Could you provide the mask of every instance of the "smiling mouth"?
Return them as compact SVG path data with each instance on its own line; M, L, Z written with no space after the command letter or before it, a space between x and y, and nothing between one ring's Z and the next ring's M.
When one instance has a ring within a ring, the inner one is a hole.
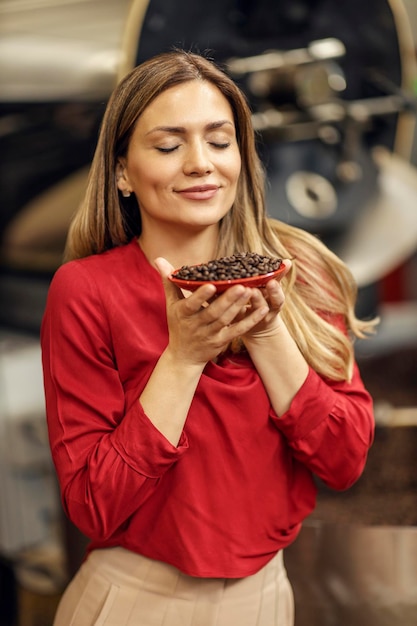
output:
M209 199L215 196L219 189L219 187L215 185L201 185L183 189L177 191L182 197L190 199L200 200L204 200Z

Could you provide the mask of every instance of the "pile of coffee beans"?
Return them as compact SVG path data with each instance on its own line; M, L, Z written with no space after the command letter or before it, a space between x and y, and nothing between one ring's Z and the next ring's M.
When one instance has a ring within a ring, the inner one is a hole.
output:
M246 252L232 255L209 261L208 263L191 266L183 266L174 273L175 278L186 280L194 280L198 281L205 280L209 281L228 280L233 280L266 274L275 271L280 268L282 261L281 259L261 255L257 253Z

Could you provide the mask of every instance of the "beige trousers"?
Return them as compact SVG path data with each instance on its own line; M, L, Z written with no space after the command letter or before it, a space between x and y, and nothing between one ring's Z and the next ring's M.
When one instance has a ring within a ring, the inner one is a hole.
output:
M137 555L122 548L110 548L92 552L69 585L62 598L54 622L54 626L294 626L294 607L292 589L287 577L281 551L263 569L254 575L238 579L198 578L185 575L172 566Z

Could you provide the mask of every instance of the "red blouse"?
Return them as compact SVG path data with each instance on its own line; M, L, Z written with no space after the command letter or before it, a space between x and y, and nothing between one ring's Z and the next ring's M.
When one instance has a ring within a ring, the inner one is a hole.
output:
M137 400L168 340L163 286L157 271L149 264L135 240L126 246L63 265L54 276L49 292L41 334L47 414L51 448L61 488L64 509L76 526L91 539L90 549L118 545L151 558L170 563L189 575L208 577L242 577L255 573L279 550L295 539L303 519L315 508L316 489L312 472L334 489L348 488L361 474L373 435L372 400L363 385L356 367L351 383L325 380L312 370L286 413L277 418L248 354L224 355L218 363L209 362L202 375L178 446L173 446L150 421Z

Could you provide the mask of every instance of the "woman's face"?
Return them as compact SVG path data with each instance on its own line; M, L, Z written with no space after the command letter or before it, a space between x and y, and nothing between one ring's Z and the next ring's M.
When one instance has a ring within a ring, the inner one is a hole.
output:
M140 207L143 232L153 226L175 228L198 230L218 223L231 208L235 198L241 163L232 110L227 100L217 87L206 81L194 80L166 90L152 102L138 119L129 145L127 155L118 166L118 186L121 191L128 190L135 193Z

